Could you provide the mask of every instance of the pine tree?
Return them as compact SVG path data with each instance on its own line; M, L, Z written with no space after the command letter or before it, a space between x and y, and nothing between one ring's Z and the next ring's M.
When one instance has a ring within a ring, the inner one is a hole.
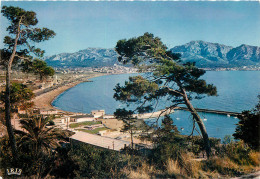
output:
M130 104L135 102L140 106L133 111L140 113L151 111L154 109L152 102L158 102L158 100L166 100L171 102L171 105L165 108L165 110L172 110L178 105L183 104L187 106L193 117L193 120L197 122L204 140L207 157L209 157L211 152L210 147L209 138L206 129L202 120L190 101L194 98L201 98L206 95L212 96L213 95L217 95L217 90L215 86L211 84L207 84L205 80L199 78L206 73L205 71L196 67L194 63L187 63L185 64L181 62L179 54L171 53L158 37L154 37L154 34L146 33L142 36L135 38L119 40L115 48L119 55L118 60L124 64L131 63L139 68L141 72L146 72L146 74L141 76L141 75L134 77L130 77L128 82L125 82L124 86L117 85L114 90L115 90L114 99Z
M29 61L33 59L33 56L37 56L42 57L44 53L44 51L32 45L33 44L41 42L47 40L54 37L55 35L54 31L50 30L46 28L39 28L35 27L39 21L36 17L36 13L32 11L27 11L21 8L17 7L9 6L3 6L1 12L3 16L7 18L10 24L7 28L9 35L4 37L4 44L8 47L1 50L1 57L2 55L1 64L5 65L6 73L6 87L5 94L6 92L5 99L5 117L8 134L12 151L13 159L17 158L17 148L15 139L13 131L11 124L11 120L10 99L10 76L11 70L13 63L19 60L27 60Z

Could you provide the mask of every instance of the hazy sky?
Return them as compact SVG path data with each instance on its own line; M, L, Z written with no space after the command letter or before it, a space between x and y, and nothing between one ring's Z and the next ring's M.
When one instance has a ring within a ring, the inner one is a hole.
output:
M95 47L114 48L118 40L125 38L129 38L141 35L146 32L152 33L156 36L159 36L166 45L170 48L190 42L192 40L201 40L234 46L238 46L244 44L260 46L260 2L161 2L60 2L9 2L3 1L0 6L7 5L18 6L27 10L36 11L39 22L38 27L47 27L55 31L57 34L55 38L47 42L42 43L40 47L46 50L46 55L51 55L66 52L74 52L91 47ZM3 48L2 40L4 35L6 35L5 30L8 24L6 19L1 16L0 34L1 40L0 48Z

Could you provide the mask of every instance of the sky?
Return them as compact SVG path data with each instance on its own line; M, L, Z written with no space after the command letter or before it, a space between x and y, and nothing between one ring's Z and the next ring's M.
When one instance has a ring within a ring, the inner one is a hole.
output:
M166 1L156 2L152 1L148 2L139 1L129 2L119 2L71 1L70 2L58 1L53 2L47 1L10 1L12 2L2 1L0 6L16 6L36 12L39 22L37 27L46 27L55 31L57 35L53 39L37 45L46 51L46 56L62 53L70 53L85 49L89 47L114 48L118 40L126 38L136 37L142 35L146 32L152 33L160 38L170 49L177 45L182 45L193 40L200 40L228 45L235 47L243 44L260 46L260 2L205 2L201 1L195 2L180 2ZM4 47L2 42L5 35L7 35L6 30L8 22L2 15L0 18L0 48Z

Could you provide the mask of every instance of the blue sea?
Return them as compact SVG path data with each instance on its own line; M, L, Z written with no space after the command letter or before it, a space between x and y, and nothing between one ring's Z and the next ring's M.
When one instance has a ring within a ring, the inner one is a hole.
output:
M207 71L205 75L202 78L216 86L218 91L218 96L212 96L197 100L195 99L191 101L195 108L203 108L221 110L227 111L240 112L254 108L258 101L257 97L260 93L260 71ZM113 99L114 89L117 83L124 84L128 77L138 75L136 74L121 74L119 75L112 75L93 78L93 82L88 82L82 83L66 91L60 95L53 101L53 105L58 108L67 111L89 113L94 110L104 109L107 114L113 114L117 108L123 108L125 105ZM200 113L201 117L207 119L204 122L209 136L223 139L227 135L233 135L238 119L224 115L205 113ZM170 116L174 119L174 124L178 127L182 134L190 134L192 129L193 124L190 113L186 111L177 111ZM166 105L167 107L167 101L161 101L158 106L159 109Z

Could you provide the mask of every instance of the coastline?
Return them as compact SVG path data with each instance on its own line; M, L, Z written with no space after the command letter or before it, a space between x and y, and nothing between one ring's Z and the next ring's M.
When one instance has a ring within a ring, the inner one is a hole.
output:
M57 95L53 96L52 100L47 102L48 103L44 103L48 105L47 109L53 109L58 111L61 112L73 114L78 114L81 112L76 112L66 111L56 107L52 105L53 102L59 95L68 90L71 88L72 88L79 84L84 82L85 81L82 81L78 82L74 82L77 83L72 86L69 85L71 85L71 83L68 85L71 87L65 88L67 89L61 90L59 91ZM92 76L88 77L88 81L89 80L93 78L102 76L111 75L120 75L118 74L110 74L102 73L98 73ZM41 96L45 95L45 94L47 95L48 94L53 95L49 93L52 93L50 92L56 91L54 90L52 91L51 91L42 95ZM57 89L56 90L60 90L59 89L64 87L66 86L63 86ZM36 108L45 108L43 107L38 107L35 105ZM128 73L119 73L122 74L130 74ZM135 74L134 72L133 74Z
M59 95L68 90L71 88L72 88L79 84L85 82L83 81L76 81L78 82L73 82L58 88L51 91L35 97L33 100L35 108L45 109L52 110L56 110L60 112L74 113L75 112L66 111L59 109L53 106L52 103ZM101 76L105 76L107 74L97 73L99 74L94 74L87 78L89 81L89 79Z

